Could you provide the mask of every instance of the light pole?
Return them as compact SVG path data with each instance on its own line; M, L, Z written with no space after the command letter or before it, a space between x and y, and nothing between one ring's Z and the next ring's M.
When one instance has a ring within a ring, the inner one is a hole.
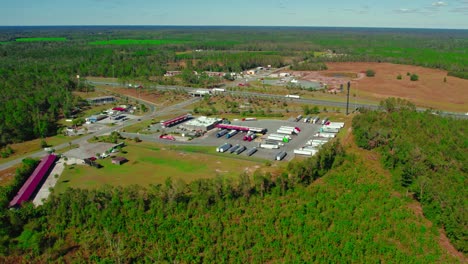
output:
M349 113L349 100L350 88L351 84L350 81L348 81L347 86L347 98L346 111L346 115L350 114Z
M112 78L113 78L112 82L113 82L112 86L114 87L115 80L114 73L114 66L112 63Z

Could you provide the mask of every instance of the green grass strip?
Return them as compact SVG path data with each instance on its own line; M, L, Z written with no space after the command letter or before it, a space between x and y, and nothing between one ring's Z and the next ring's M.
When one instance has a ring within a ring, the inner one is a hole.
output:
M174 44L178 44L183 43L186 41L176 40L147 40L127 39L116 39L114 40L106 40L89 42L88 44L93 45L155 45Z
M36 38L18 38L17 37L16 42L62 42L67 41L67 39L63 37L54 37L46 38L42 37L38 37Z

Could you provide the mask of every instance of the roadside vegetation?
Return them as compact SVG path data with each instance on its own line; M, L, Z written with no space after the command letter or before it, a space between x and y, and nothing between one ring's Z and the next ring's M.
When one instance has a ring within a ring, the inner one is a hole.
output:
M440 117L429 112L421 113L415 111L415 106L408 102L399 99L391 98L381 103L382 111L367 111L353 119L353 128L358 146L367 149L377 149L382 155L382 162L394 175L396 184L402 187L417 199L422 204L425 216L438 226L445 228L447 235L455 246L462 252L467 253L468 249L467 239L468 235L466 227L468 218L466 210L466 198L468 194L466 187L468 176L467 164L468 160L466 133L467 121Z

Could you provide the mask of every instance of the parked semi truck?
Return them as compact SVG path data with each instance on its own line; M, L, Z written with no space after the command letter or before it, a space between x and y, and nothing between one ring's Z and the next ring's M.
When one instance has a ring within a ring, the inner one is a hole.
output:
M279 149L279 146L278 145L270 144L260 144L261 149L262 148L269 149Z
M319 122L320 118L317 116L315 116L311 121L311 123L316 124Z
M231 154L233 153L240 148L240 145L238 144L236 145L229 150Z
M231 130L230 132L226 134L226 138L228 139L236 135L237 133L238 135L238 131L236 130Z
M219 138L225 135L229 132L227 129L224 129L220 131L216 134L217 139L218 138Z
M280 161L284 159L286 157L287 153L284 151L279 152L275 157L275 160Z
M321 124L324 125L328 122L329 118L328 120L328 117L326 117L323 119L322 120Z
M238 155L245 151L246 149L246 147L244 146L240 146L235 152L236 155Z
M218 152L219 152L223 153L230 149L232 146L231 144L227 143L226 143L222 145L215 150Z
M251 156L257 152L257 148L255 147L253 147L253 148L249 150L246 154L247 156Z

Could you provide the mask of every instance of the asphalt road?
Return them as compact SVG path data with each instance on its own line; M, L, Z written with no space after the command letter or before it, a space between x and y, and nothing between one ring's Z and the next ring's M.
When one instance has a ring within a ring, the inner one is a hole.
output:
M298 99L292 98L287 98L287 100L304 104L318 105L337 108L346 108L346 102L337 102L324 100L312 99L306 99L302 98ZM281 95L268 94L262 93L239 91L227 91L223 93L238 96L248 97L269 98L273 98L284 101L285 97ZM153 85L147 88L153 89L164 90L182 90L188 92L198 89L196 88L180 86L171 86ZM437 114L444 116L448 116L456 118L468 119L468 115L465 113L457 113L451 112L437 111ZM378 105L364 104L356 104L350 102L350 106L357 108L379 109ZM122 85L114 82L104 82L88 81L88 83L96 85ZM429 109L423 108L417 108L417 111L425 111ZM350 109L351 113L354 109Z
M135 120L129 120L121 124L112 127L106 128L101 130L96 133L90 134L74 140L70 141L72 145L81 143L95 136L99 136L113 131L117 131L123 128L145 120L153 119L151 118L155 117L160 116L168 114L185 107L186 106L194 103L201 98L194 98L165 108L160 111L156 111L153 103L134 98L136 100L138 100L142 103L153 105L150 109L154 110L139 118L141 121ZM48 153L42 150L25 156L0 164L0 171L11 167L15 165L20 163L23 159L28 157L33 158L40 158L46 155ZM68 147L70 143L68 142L52 147L56 150L59 150Z

